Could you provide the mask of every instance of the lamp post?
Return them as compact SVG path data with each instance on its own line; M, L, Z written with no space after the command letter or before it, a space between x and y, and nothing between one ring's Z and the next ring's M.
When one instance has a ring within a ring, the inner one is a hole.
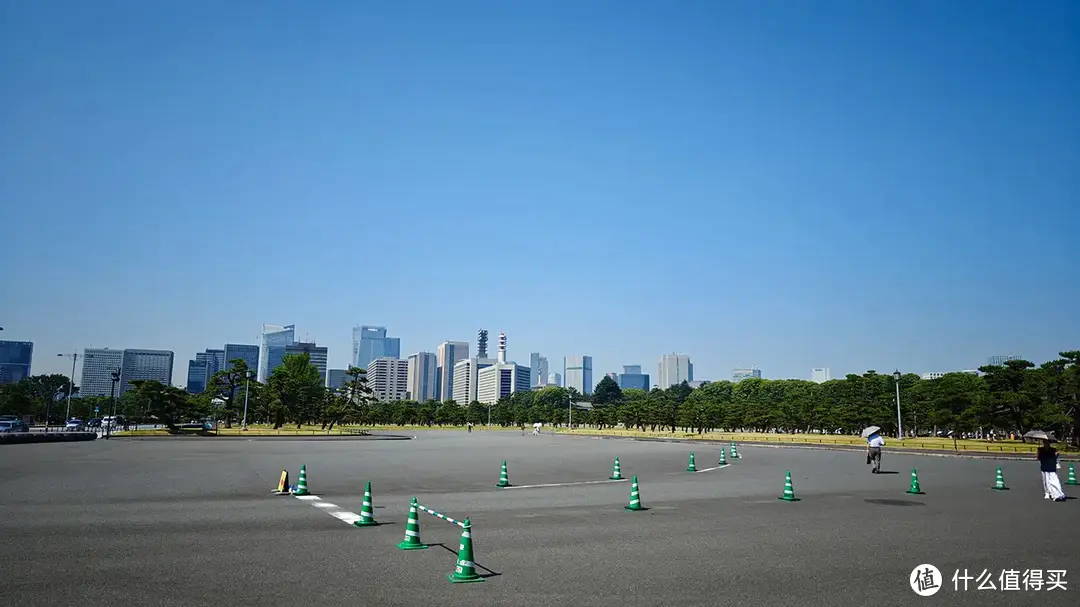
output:
M70 413L72 393L74 384L74 376L76 364L79 356L77 352L72 354L57 354L58 357L63 357L67 356L71 357L73 362L67 398L67 402L65 418L65 425L70 418Z
M899 382L902 376L898 369L894 371L893 377L895 382L897 415L898 431L898 439L902 441L903 437L901 418L900 391L899 386Z
M249 369L245 375L245 387L244 410L242 422L242 431L247 431L247 420L249 396L249 386L252 373Z
M116 369L110 373L111 377L111 386L110 395L113 405L111 418L108 424L105 425L105 438L108 439L111 437L111 427L116 421L117 399L117 386L121 377L121 369Z
M572 432L572 421L573 399L573 392L568 389L568 426L567 430Z

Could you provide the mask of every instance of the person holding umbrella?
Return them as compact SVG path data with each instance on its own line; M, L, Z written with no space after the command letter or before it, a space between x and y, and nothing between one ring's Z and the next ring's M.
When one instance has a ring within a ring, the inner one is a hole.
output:
M1037 449L1037 457L1039 461L1044 490L1044 499L1051 499L1056 502L1063 502L1067 499L1062 488L1057 471L1060 467L1057 450L1051 446L1056 440L1052 435L1040 430L1032 430L1023 437L1042 441L1042 445Z
M873 464L872 473L876 474L880 472L880 468L882 455L882 448L885 444L884 440L880 435L880 427L876 426L869 426L862 431L861 436L867 439L867 464Z

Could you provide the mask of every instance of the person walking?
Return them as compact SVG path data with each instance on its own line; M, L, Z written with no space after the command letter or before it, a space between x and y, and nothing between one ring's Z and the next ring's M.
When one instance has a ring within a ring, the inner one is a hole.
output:
M1039 461L1044 490L1044 499L1051 499L1056 502L1062 502L1066 501L1066 497L1061 485L1057 471L1060 466L1058 458L1057 450L1051 446L1050 440L1043 439L1041 446L1037 449L1037 456Z
M882 456L882 448L886 443L879 433L872 433L867 440L867 449L868 463L873 463L872 473L876 474L880 472L880 468Z

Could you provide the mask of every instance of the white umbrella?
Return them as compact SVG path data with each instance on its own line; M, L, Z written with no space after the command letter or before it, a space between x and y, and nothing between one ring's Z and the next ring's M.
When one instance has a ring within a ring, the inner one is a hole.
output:
M861 438L867 438L876 433L880 432L881 428L875 425L874 426L870 426L864 429L861 434Z
M1023 438L1027 439L1038 440L1046 440L1052 442L1057 442L1057 440L1053 437L1052 433L1048 433L1042 430L1032 430L1023 435Z

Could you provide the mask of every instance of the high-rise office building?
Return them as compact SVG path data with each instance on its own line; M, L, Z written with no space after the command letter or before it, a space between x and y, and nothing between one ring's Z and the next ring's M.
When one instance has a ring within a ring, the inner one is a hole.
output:
M408 357L408 371L407 384L408 398L414 401L422 403L435 399L437 360L436 354L429 352L418 352Z
M224 350L225 370L232 370L233 366L232 361L239 359L244 360L249 370L253 372L257 372L259 365L259 345L231 344L225 344Z
M259 359L257 371L258 382L265 383L273 368L280 365L285 346L292 344L295 340L295 325L280 326L263 324L262 329Z
M618 375L617 381L621 389L638 389L647 391L650 390L649 375L641 373L641 365L624 365L622 374Z
M530 353L530 374L534 385L545 385L549 372L549 366L548 359L538 353Z
M658 385L661 389L665 389L675 385L679 385L684 381L689 382L694 380L693 369L693 365L688 355L671 353L673 354L663 354L658 363Z
M370 362L378 358L400 358L400 338L387 336L387 328L382 326L369 326L365 325L360 327L359 337L354 365L361 368L366 368ZM356 335L354 328L354 336Z
M367 383L376 399L384 402L389 401L405 400L407 393L408 365L407 361L389 357L380 357L370 362L367 368Z
M186 387L187 392L194 394L199 394L205 391L208 382L208 378L212 376L208 371L208 362L205 360L189 360Z
M988 358L987 363L988 366L1004 366L1006 362L1016 360L1021 360L1021 356L1017 355L999 355L997 356L992 356Z
M31 376L31 369L33 353L33 343L28 341L16 341L0 340L0 384L14 384Z
M468 358L456 363L453 369L451 398L446 400L454 400L457 404L466 405L477 400L478 374L480 370L495 364L497 361L492 359Z
M285 356L291 355L308 354L310 359L310 363L318 369L323 385L325 385L327 378L328 348L324 346L319 346L314 343L298 342L285 346Z
M563 387L562 376L558 372L553 372L548 375L547 383L552 386Z
M120 391L121 395L134 388L131 382L137 380L154 380L166 385L172 385L172 378L174 355L173 351L137 349L124 349Z
M829 368L813 368L812 371L811 381L818 383L823 383L831 380L831 376Z
M529 391L531 386L530 368L506 360L506 337L504 333L500 333L499 337L497 359L496 363L478 370L476 383L477 387L476 400L483 404L495 404L499 399L519 391Z
M347 374L347 370L343 369L329 369L327 372L327 387L336 390L344 389L346 382L350 381L350 378Z
M737 368L732 370L732 382L738 382L747 379L755 378L759 379L762 377L760 369L754 367L749 368Z
M445 341L438 345L436 354L437 358L436 385L436 401L444 402L455 398L453 389L456 363L469 358L469 346L468 342L450 341ZM486 349L486 334L484 343Z
M592 356L570 356L564 358L564 371L563 376L566 388L573 388L583 395L591 394L595 386L592 380Z
M87 348L84 349L79 391L81 396L109 396L113 389L112 373L118 370L122 372L124 360L124 350L103 348ZM117 385L117 395L121 386Z

